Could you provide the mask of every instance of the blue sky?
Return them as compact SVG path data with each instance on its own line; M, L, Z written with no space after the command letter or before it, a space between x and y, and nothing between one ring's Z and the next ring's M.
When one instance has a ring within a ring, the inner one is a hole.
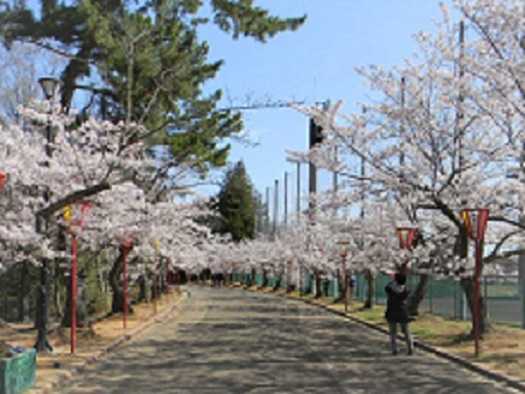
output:
M366 102L370 92L355 71L355 67L376 64L388 67L400 64L415 51L414 33L434 30L434 22L440 18L439 1L432 0L257 0L257 4L280 16L290 16L309 15L306 24L296 32L283 33L263 45L250 39L232 40L229 36L211 27L204 29L201 37L209 41L211 48L210 56L211 60L224 59L225 64L214 81L208 85L209 89L223 89L242 104L244 96L249 95L254 99L299 100L311 103L328 99L335 101L342 99L348 112L356 109L359 102ZM291 209L295 209L295 165L285 162L285 149L304 150L307 145L307 118L291 109L274 109L245 112L245 127L260 144L254 148L247 148L237 144L233 148L231 161L243 160L256 187L263 194L266 187L273 187L275 178L282 182L284 171L290 172ZM319 174L320 189L331 184L329 174ZM306 167L302 169L303 196L307 190L306 177Z

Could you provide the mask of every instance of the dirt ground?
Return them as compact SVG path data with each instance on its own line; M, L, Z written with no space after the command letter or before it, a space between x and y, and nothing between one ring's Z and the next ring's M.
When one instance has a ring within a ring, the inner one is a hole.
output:
M131 333L142 325L152 320L155 316L167 311L181 298L181 294L177 289L164 295L155 303L146 303L133 305L134 312L128 316L126 329L123 328L122 314L115 314L94 324L89 328L79 328L77 332L77 349L74 355L70 353L70 328L58 328L49 335L49 340L54 349L53 353L45 354L39 354L37 358L37 379L33 389L27 392L33 394L47 392L55 382L60 381L71 376L73 368L81 366L87 362L94 361L106 347L123 336ZM36 337L36 331L31 324L9 324L0 327L0 340L14 346L33 347Z

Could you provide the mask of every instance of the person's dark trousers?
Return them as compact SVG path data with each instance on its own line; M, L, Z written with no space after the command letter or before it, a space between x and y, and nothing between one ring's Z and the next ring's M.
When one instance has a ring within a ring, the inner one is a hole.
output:
M413 352L413 342L408 323L402 323L388 322L389 326L390 342L391 346L392 354L397 354L397 324L399 324L404 335L407 347L407 352L410 356Z

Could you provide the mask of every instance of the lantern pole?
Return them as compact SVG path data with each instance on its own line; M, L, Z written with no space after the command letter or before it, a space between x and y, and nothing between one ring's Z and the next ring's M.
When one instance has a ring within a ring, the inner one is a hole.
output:
M473 298L474 306L473 310L475 318L474 319L474 328L475 350L475 356L478 357L480 352L480 345L479 341L480 337L480 322L481 318L480 297L480 284L481 268L481 264L483 249L483 240L479 239L475 239L475 262L474 285L474 291Z
M71 243L72 258L70 284L71 290L71 308L70 337L70 351L72 355L76 352L77 338L77 304L78 284L77 277L78 271L77 248L77 238L75 233L71 230L71 237L72 245Z
M480 331L481 313L480 290L480 279L481 275L484 241L484 236L488 219L489 211L490 210L481 208L479 209L466 209L462 210L461 215L464 221L468 236L475 241L475 267L473 279L473 301L472 310L475 352L475 357L478 357L480 353ZM470 212L476 212L475 221L471 216Z
M128 303L128 284L127 261L128 247L125 243L123 246L123 328L126 329L127 327Z

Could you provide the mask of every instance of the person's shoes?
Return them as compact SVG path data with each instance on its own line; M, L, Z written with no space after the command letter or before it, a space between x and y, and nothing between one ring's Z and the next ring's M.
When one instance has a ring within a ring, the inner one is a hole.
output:
M397 350L393 350L392 352L392 356L393 354L394 356L398 354Z
M408 350L407 353L407 355L411 356L412 354L413 356L413 351L412 350Z

